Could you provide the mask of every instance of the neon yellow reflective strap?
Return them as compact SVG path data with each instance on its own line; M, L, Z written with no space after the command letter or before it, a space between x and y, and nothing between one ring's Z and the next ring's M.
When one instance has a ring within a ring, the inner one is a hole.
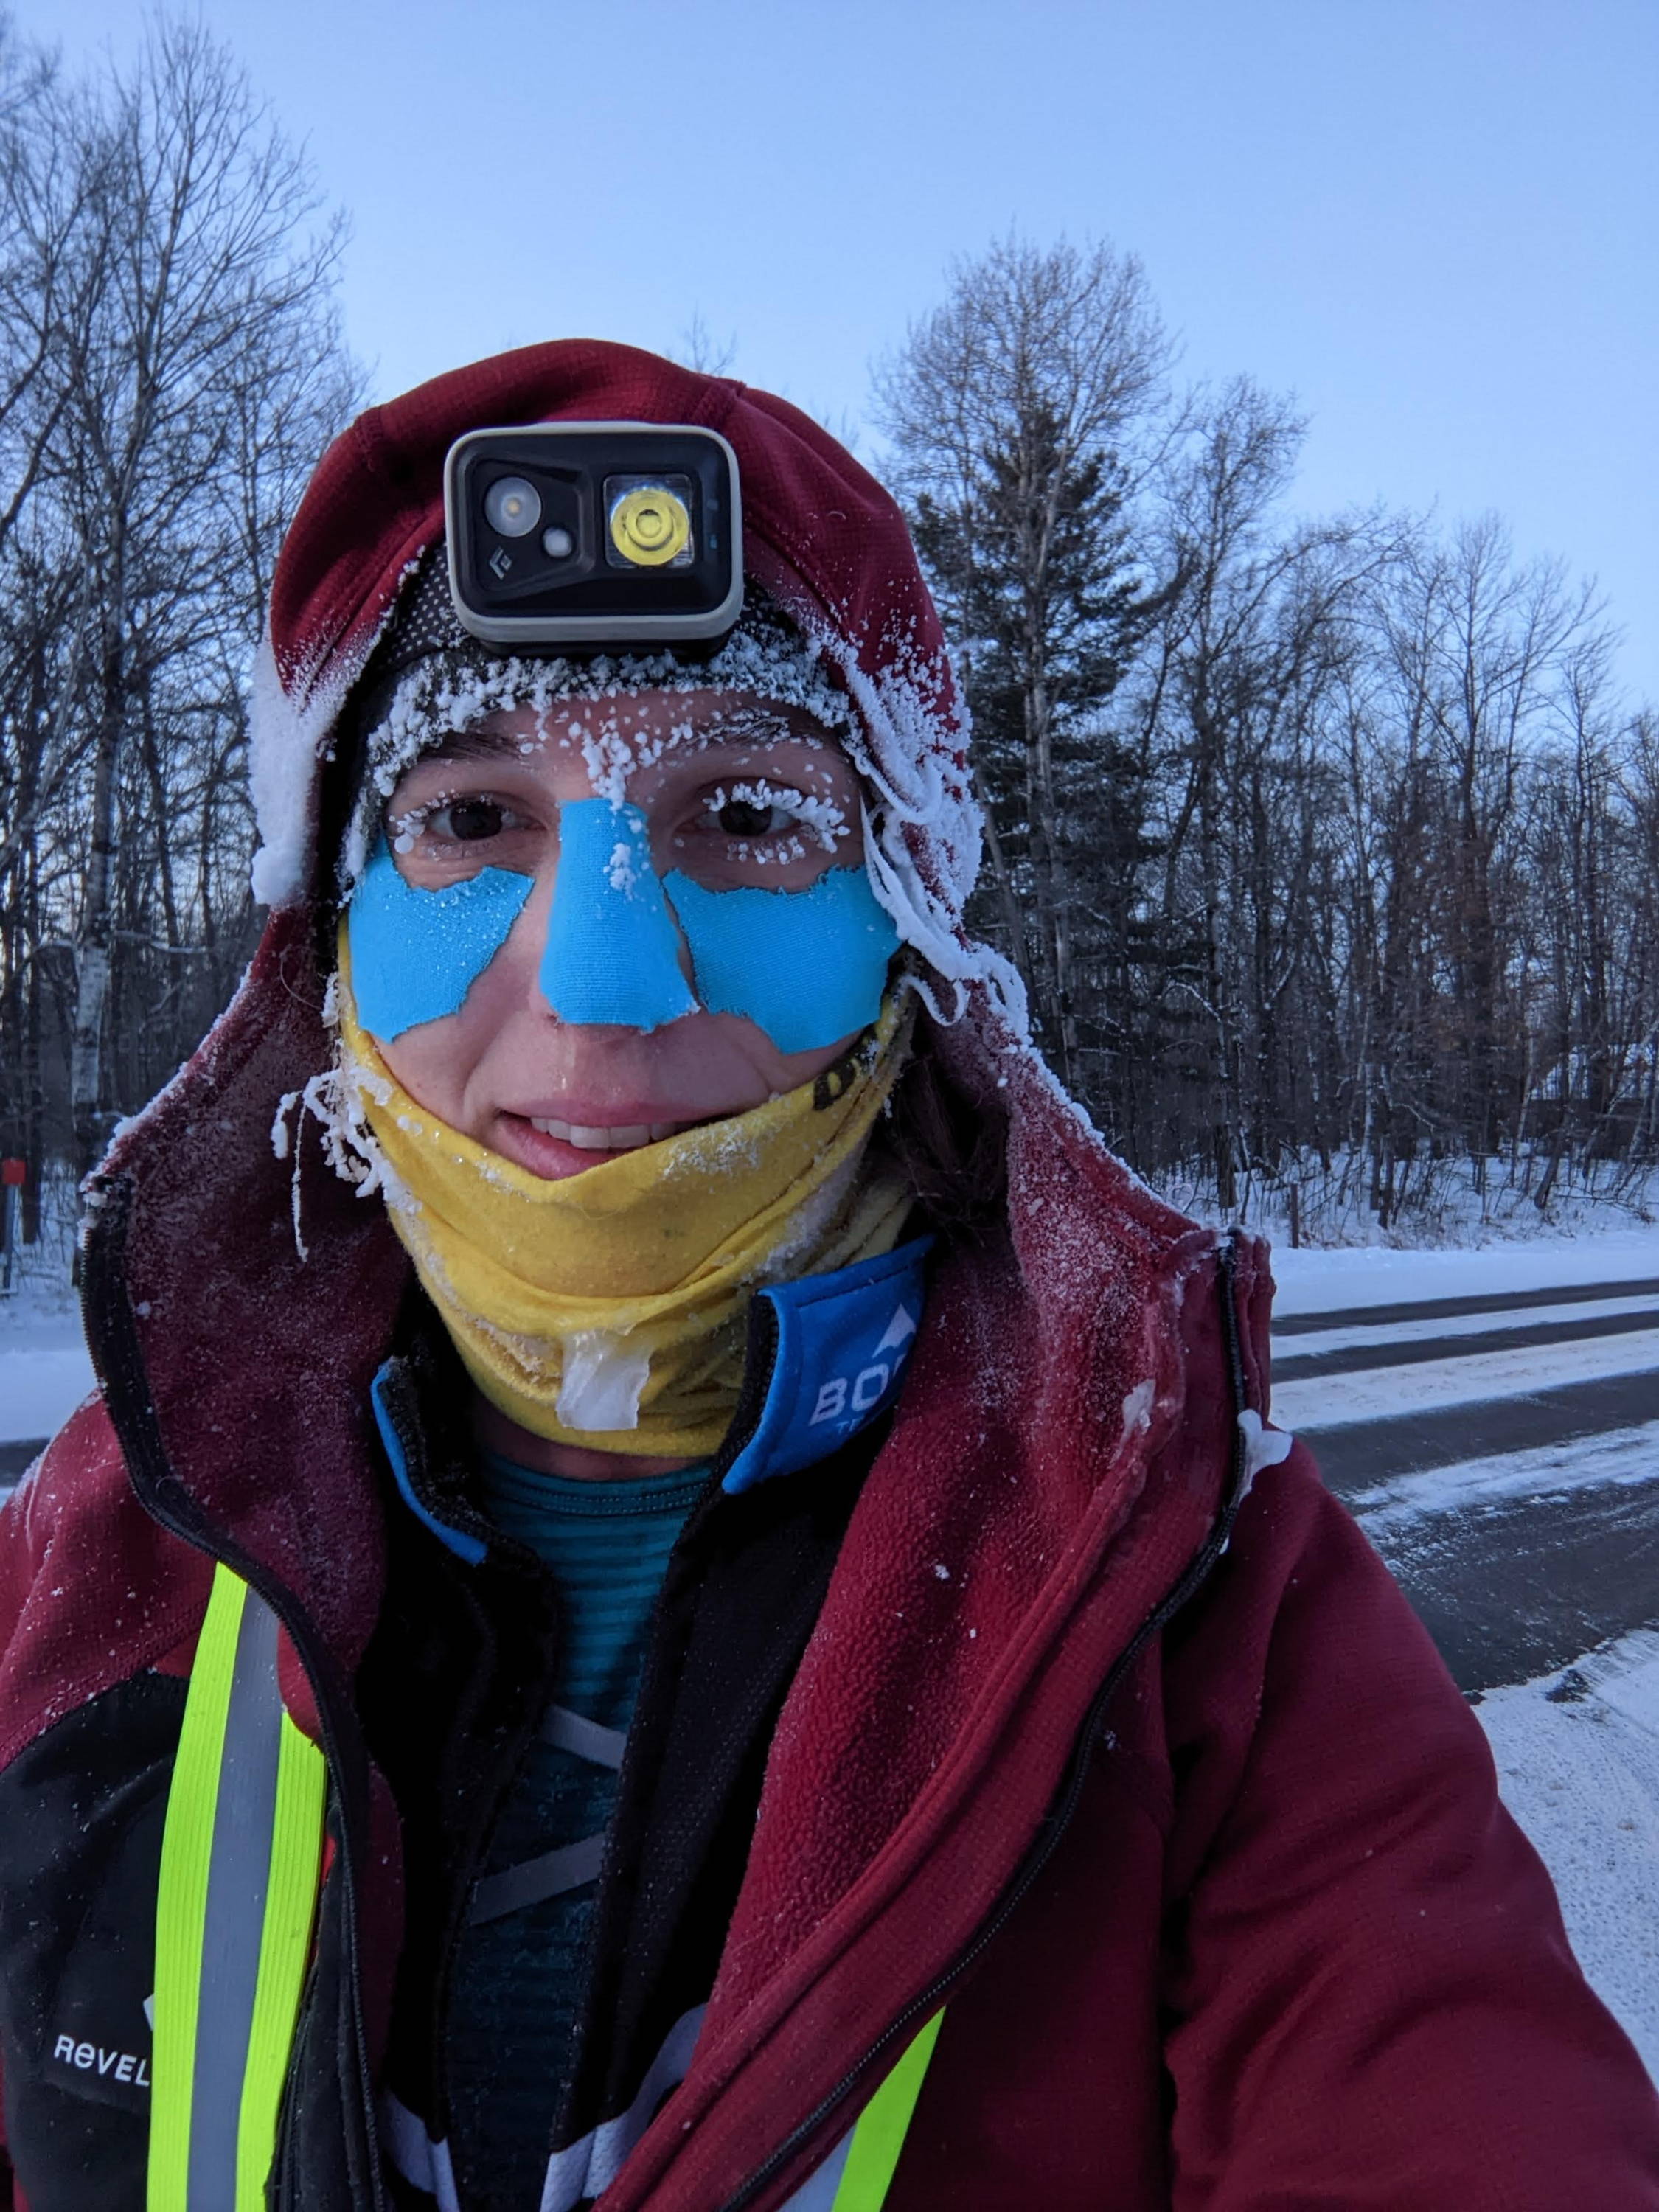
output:
M924 2026L878 2089L855 2125L830 2212L881 2212L894 2176L944 2016L942 2009Z
M202 1950L215 1812L235 1652L246 1585L220 1568L216 1574L198 1646L167 1808L158 1896L147 2212L185 2212L188 2201L190 2130Z
M165 1820L157 1907L147 2212L261 2212L309 1946L322 1856L325 1761L283 1712L276 1676L276 1616L238 1576L217 1566L190 1682Z
M281 1715L278 1772L270 1867L237 2138L236 2212L264 2212L266 2182L274 2153L276 2125L307 1961L322 1856L326 1776L324 1756L284 1712Z

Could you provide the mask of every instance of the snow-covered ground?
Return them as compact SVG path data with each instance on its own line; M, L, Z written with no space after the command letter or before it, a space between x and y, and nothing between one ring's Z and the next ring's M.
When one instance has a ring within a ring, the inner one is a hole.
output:
M1574 1490L1651 1484L1659 1474L1659 1422L1606 1431L1554 1444L1395 1474L1368 1489L1348 1492L1345 1502L1358 1516L1372 1540L1385 1547L1391 1534L1426 1516L1523 1498L1565 1503ZM1659 1590L1655 1591L1655 1613L1659 1619Z
M1659 1367L1659 1328L1556 1344L1481 1352L1473 1334L1468 1353L1441 1359L1275 1383L1271 1395L1274 1423L1297 1433L1381 1420L1405 1410L1419 1413L1478 1403L1567 1384L1644 1373ZM1297 1353L1304 1349L1304 1339L1287 1340ZM1512 1317L1533 1322L1531 1309Z
M1531 1237L1471 1249L1407 1249L1375 1246L1292 1250L1284 1242L1274 1243L1271 1263L1278 1286L1275 1315L1287 1316L1370 1306L1521 1292L1550 1287L1659 1278L1659 1227L1621 1224L1566 1237L1543 1231Z
M64 1291L54 1296L36 1294L0 1302L0 1443L42 1437L52 1433L94 1387L92 1367L82 1338L78 1310Z
M1659 1632L1639 1632L1559 1674L1486 1693L1476 1710L1492 1749L1504 1798L1547 1865L1555 1883L1571 1941L1585 1972L1659 2080Z

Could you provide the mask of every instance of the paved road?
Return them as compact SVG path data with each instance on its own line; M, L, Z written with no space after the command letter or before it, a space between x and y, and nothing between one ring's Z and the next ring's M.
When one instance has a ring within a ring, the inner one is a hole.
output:
M1659 1280L1642 1280L1288 1317L1275 1328L1274 1380L1288 1423L1306 1437L1331 1487L1353 1506L1429 1627L1462 1686L1472 1692L1549 1673L1607 1638L1659 1622ZM1631 1370L1574 1377L1573 1367L1623 1364ZM1461 1372L1470 1379L1464 1402L1443 1402ZM1386 1394L1388 1412L1369 1410ZM1595 1480L1604 1462L1615 1479Z

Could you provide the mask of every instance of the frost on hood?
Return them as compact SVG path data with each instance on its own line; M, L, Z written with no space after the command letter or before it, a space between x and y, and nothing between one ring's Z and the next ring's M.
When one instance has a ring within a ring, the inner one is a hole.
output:
M256 901L276 908L302 899L307 889L317 779L320 765L331 753L336 731L352 685L362 672L394 609L389 606L380 623L353 646L283 681L268 629L256 655L252 687L249 775L260 844L252 864L250 884Z
M307 1120L318 1124L325 1162L340 1179L354 1186L360 1199L380 1194L387 1203L406 1211L418 1210L419 1201L407 1190L383 1154L369 1127L364 1103L364 1092L374 1088L388 1098L391 1091L383 1080L345 1052L337 1030L337 976L328 983L323 1011L324 1024L336 1036L331 1064L280 1098L270 1133L272 1152L278 1162L292 1160L290 1191L293 1232L296 1255L303 1263L309 1256L302 1229L301 1145Z

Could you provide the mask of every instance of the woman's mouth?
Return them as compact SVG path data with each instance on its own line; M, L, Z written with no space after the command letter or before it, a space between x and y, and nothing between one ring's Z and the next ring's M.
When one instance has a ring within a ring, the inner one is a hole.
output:
M599 1152L629 1150L667 1139L691 1124L678 1121L600 1127L570 1123L554 1117L528 1116L532 1127L542 1133L582 1150Z
M502 1109L496 1114L489 1145L519 1164L543 1178L561 1179L697 1126L699 1117L621 1122L579 1121L546 1114L526 1115Z

